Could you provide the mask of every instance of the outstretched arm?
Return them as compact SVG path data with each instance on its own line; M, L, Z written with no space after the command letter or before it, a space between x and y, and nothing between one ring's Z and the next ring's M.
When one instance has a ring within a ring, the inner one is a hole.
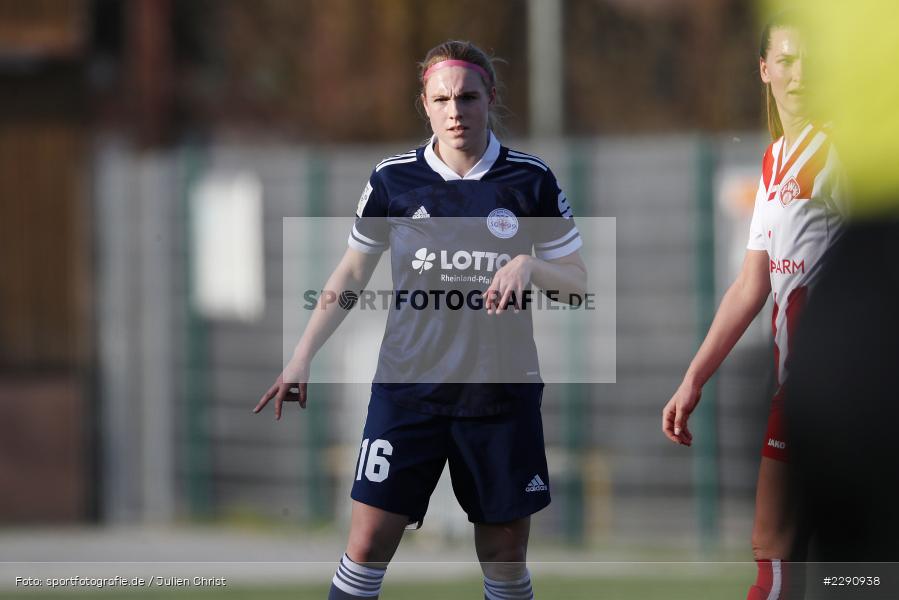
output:
M341 260L325 284L320 298L287 366L271 387L262 396L252 412L259 413L271 399L275 399L275 419L280 419L284 400L298 400L303 409L306 405L306 394L311 360L348 314L348 310L341 307L335 300L345 291L360 292L369 281L382 254L367 254L349 247ZM298 393L291 393L290 388L297 388Z
M662 429L666 436L674 442L686 445L691 445L692 436L687 426L688 418L699 402L703 386L718 368L763 306L770 292L769 259L766 251L747 250L741 270L736 280L725 293L708 333L688 368L683 380L678 389L663 409L662 418Z

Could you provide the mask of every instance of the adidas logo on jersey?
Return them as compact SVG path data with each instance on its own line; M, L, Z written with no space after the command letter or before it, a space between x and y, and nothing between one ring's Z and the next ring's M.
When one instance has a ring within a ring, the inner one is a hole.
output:
M430 214L427 211L424 206L420 206L415 212L412 217L412 219L423 219L430 218Z
M530 481L525 490L526 492L530 492L547 491L548 487L542 480L539 475L535 475L533 479Z

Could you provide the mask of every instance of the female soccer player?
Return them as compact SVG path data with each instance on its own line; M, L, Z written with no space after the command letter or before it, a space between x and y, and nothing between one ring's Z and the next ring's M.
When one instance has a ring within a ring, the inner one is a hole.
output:
M819 275L826 250L840 234L842 221L838 171L828 129L810 120L803 69L805 54L802 36L792 13L781 13L765 27L761 38L759 63L761 78L766 87L769 130L774 141L765 152L746 253L741 272L724 296L707 335L691 363L680 386L663 409L662 426L665 435L674 442L689 446L693 440L687 420L699 402L703 385L711 377L764 304L770 292L774 291L774 354L777 389L772 402L758 478L752 545L758 568L758 579L749 591L748 600L773 600L785 597L784 559L802 560L791 554L796 540L795 511L789 491L789 433L784 431L783 394L793 333L810 290Z
M578 251L581 241L566 199L548 166L539 158L503 147L493 133L497 81L491 58L471 43L450 41L431 49L420 67L421 101L434 135L426 145L381 161L373 171L358 204L347 251L324 287L336 293L363 290L384 250L390 249L395 294L381 347L352 492L353 503L349 541L332 582L330 600L378 597L384 573L408 525L422 522L430 496L448 460L455 494L474 525L475 547L482 566L485 598L511 600L534 598L525 562L531 515L550 503L540 407L542 391L529 313L509 301L523 298L532 282L543 289L578 294L586 288L586 270ZM259 401L255 413L274 398L276 418L280 418L284 400L296 400L305 408L310 361L347 313L319 303L285 371ZM408 292L441 292L446 304L425 310L411 310ZM447 310L453 292L467 300L462 310Z

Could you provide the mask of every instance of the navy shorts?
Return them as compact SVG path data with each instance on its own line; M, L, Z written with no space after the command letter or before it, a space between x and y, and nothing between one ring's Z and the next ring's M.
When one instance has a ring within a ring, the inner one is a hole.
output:
M551 502L539 399L522 400L521 408L505 414L481 417L457 417L422 413L402 407L390 400L371 396L356 468L351 497L361 503L408 516L411 523L422 523L431 495L448 460L454 493L470 521L476 523L502 523L522 518L541 510Z

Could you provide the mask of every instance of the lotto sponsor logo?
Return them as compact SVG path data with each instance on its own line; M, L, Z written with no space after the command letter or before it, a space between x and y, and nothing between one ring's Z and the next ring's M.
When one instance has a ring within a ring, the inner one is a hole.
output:
M420 273L433 267L435 262L441 270L452 271L452 270L463 271L471 269L482 271L492 272L502 267L511 260L511 255L485 251L468 251L462 250L451 253L445 250L439 251L439 256L426 248L420 248L415 253L412 262L412 268Z
M782 450L786 448L786 443L782 441L773 438L769 438L767 444L770 448L771 447Z
M805 274L805 266L804 259L797 262L796 260L790 259L775 260L773 258L770 262L769 269L771 273L786 274Z

